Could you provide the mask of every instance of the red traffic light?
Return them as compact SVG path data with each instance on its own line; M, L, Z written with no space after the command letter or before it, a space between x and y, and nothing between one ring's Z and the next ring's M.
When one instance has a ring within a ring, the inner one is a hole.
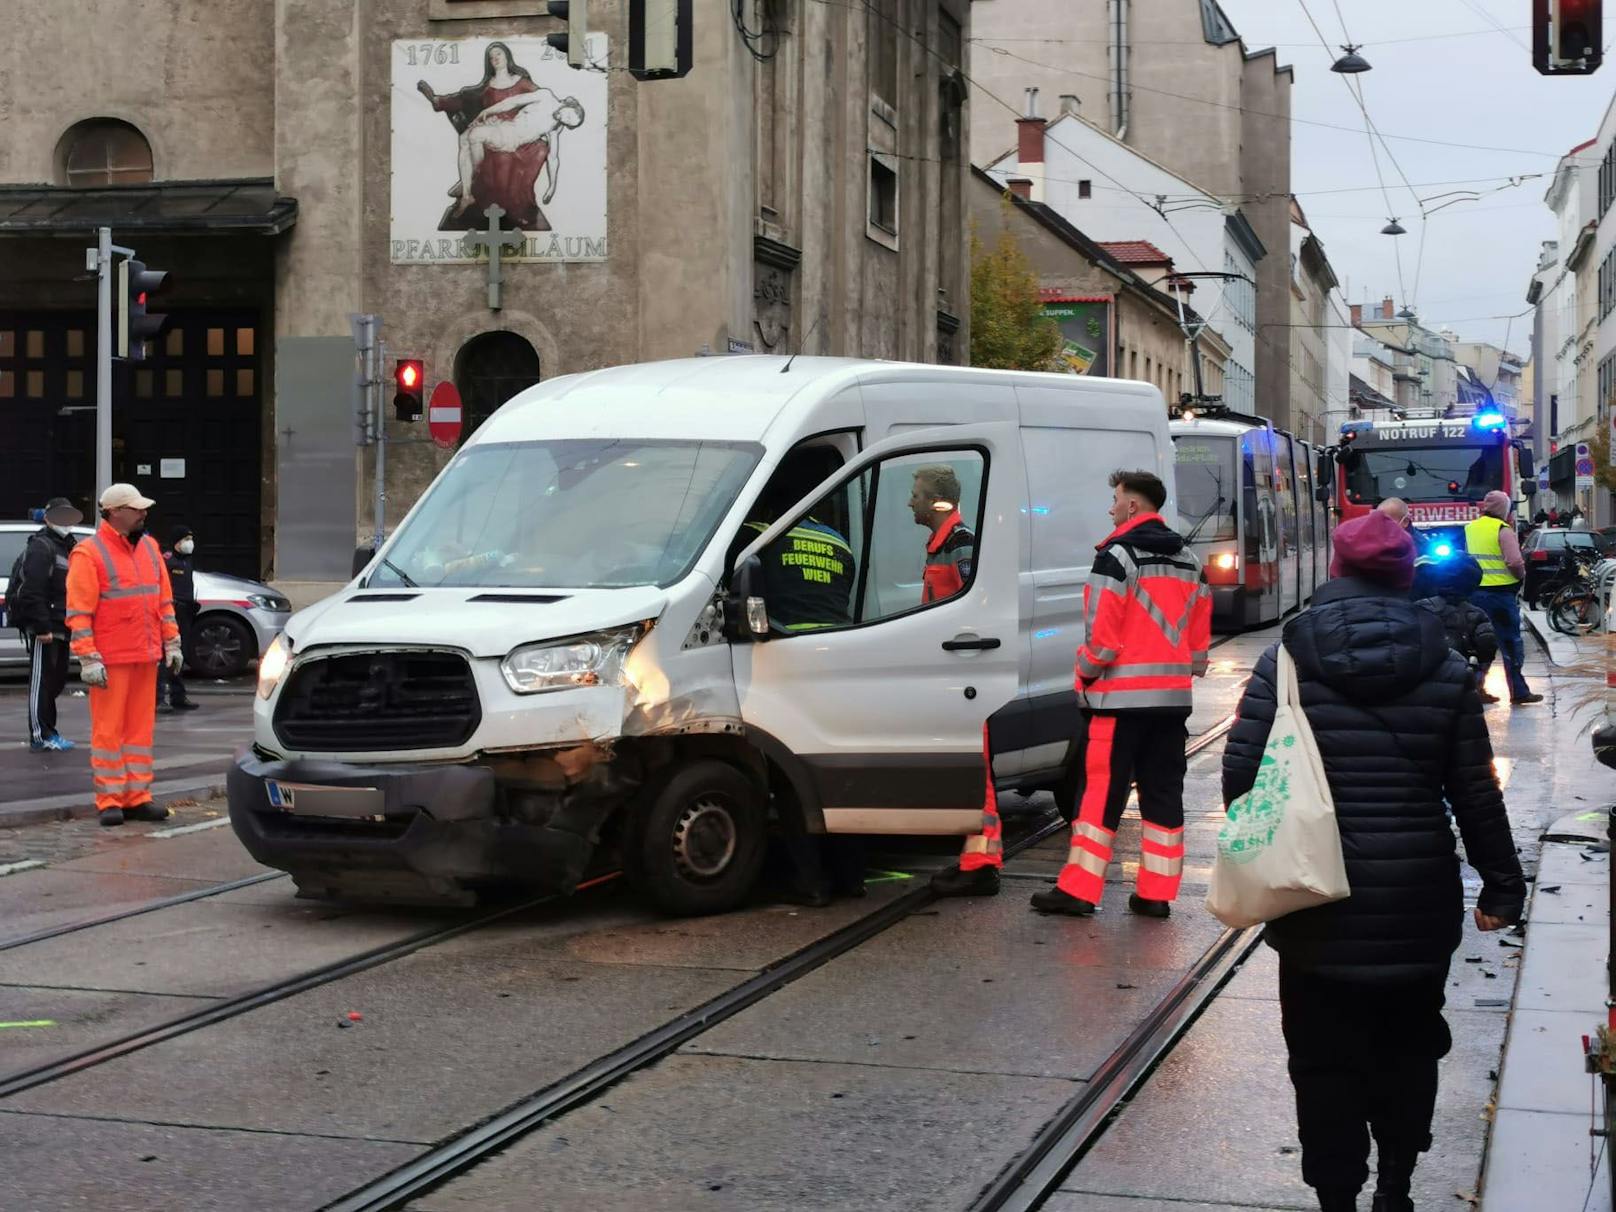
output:
M1603 41L1602 26L1602 0L1533 0L1533 59L1536 70L1545 75L1590 74L1598 69L1602 60Z
M397 383L400 388L406 390L414 390L419 388L422 382L423 375L421 362L412 360L404 360L399 362L396 372Z

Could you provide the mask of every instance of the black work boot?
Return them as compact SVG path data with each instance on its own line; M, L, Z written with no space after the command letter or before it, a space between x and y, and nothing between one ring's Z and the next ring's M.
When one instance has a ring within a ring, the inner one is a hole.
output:
M1393 1151L1380 1150L1377 1159L1377 1178L1372 1207L1373 1212L1413 1212L1414 1206L1410 1197L1413 1170L1417 1160L1417 1154L1410 1156Z
M1060 914L1081 917L1093 916L1097 907L1092 903L1069 894L1056 887L1035 893L1030 899L1033 908L1043 914Z
M1169 918L1171 912L1171 902L1145 898L1136 893L1132 893L1129 898L1128 907L1132 913L1143 916L1161 919Z
M123 819L146 822L159 822L168 820L172 812L165 806L158 806L148 801L124 810L122 814Z
M1321 1212L1357 1212L1357 1190L1341 1190L1337 1191L1322 1189L1316 1191Z
M118 808L99 810L98 817L99 824L104 827L122 826L126 818L124 812Z
M930 881L930 890L939 897L996 896L1000 889L1000 876L998 868L989 865L966 872L956 865L935 873Z

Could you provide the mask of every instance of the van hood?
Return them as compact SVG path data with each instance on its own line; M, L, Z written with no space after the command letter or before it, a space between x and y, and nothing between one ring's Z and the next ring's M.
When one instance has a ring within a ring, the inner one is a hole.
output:
M295 652L332 645L424 646L462 649L477 657L502 657L522 644L583 634L659 618L668 600L668 591L653 586L604 589L503 590L495 588L445 588L357 590L352 586L294 615L285 630Z

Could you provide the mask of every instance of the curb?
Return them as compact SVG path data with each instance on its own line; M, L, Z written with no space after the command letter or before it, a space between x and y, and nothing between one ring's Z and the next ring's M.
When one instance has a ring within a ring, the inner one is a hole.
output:
M60 821L93 818L98 814L91 797L87 794L83 797L75 796L52 797L39 801L0 806L0 830ZM154 800L167 806L180 798L222 798L226 793L225 784L216 774L200 779L175 781L153 785Z

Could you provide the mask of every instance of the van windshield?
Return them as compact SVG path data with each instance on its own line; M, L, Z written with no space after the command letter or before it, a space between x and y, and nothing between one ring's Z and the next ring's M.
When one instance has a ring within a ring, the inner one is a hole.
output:
M399 532L367 584L372 587L610 588L673 584L689 572L763 454L758 444L617 439L573 439L475 446L458 455Z

